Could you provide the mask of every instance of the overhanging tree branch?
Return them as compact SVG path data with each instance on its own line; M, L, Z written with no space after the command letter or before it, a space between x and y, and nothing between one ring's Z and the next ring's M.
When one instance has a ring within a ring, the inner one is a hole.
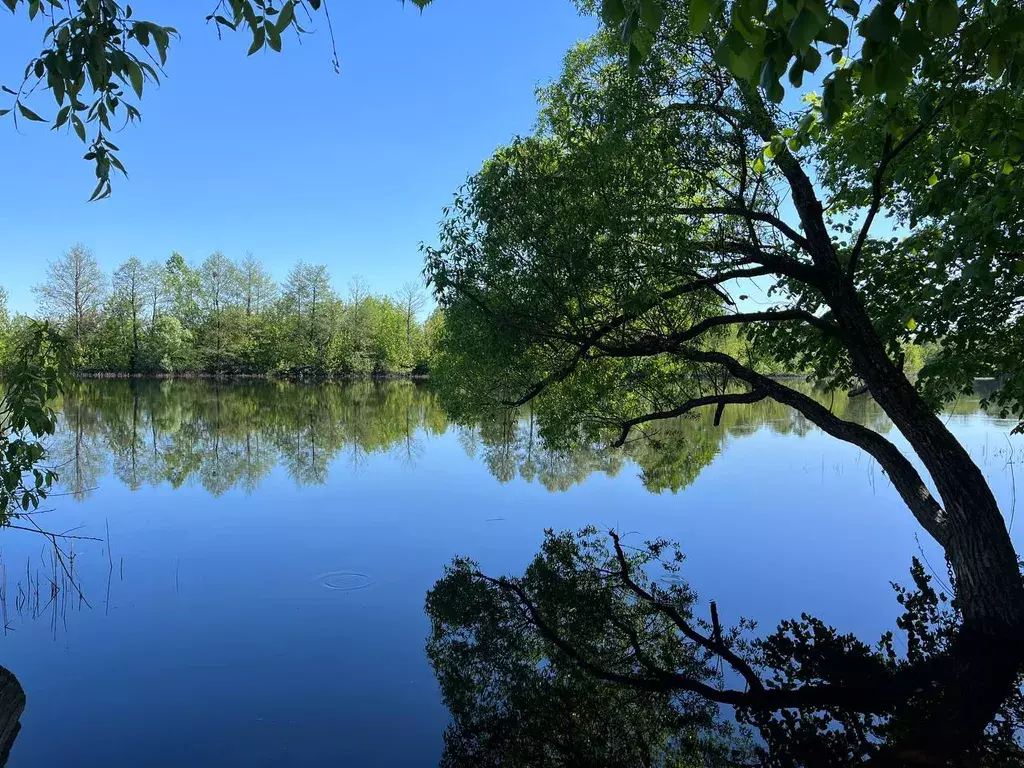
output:
M717 327L758 322L772 323L777 322L798 321L808 323L826 335L837 338L840 333L839 328L827 320L800 309L726 314L708 318L682 331L675 332L666 336L656 336L628 345L610 345L595 341L589 347L601 350L602 356L613 357L639 357L652 355L671 350L676 345L692 341Z
M858 424L841 419L812 398L753 370L726 354L683 346L666 349L694 362L717 364L723 367L732 375L755 388L765 390L773 400L791 406L828 434L859 447L877 460L889 476L898 492L923 528L940 544L945 545L949 535L945 512L908 459L890 442L877 432Z
M533 399L549 387L566 379L589 354L591 349L604 337L628 323L637 319L646 312L664 302L703 290L716 289L718 285L729 280L754 277L770 274L772 270L766 267L753 267L749 268L729 270L675 286L664 291L643 307L634 311L623 313L607 321L582 338L569 334L548 334L552 336L578 345L577 351L567 364L539 381L517 400L506 402L507 406L518 407Z
M761 390L753 390L746 393L737 393L707 396L692 399L674 408L654 412L638 417L623 422L620 436L612 443L612 447L620 447L624 445L632 429L641 424L678 417L698 408L715 405L721 408L729 404L751 404L767 398L768 394Z

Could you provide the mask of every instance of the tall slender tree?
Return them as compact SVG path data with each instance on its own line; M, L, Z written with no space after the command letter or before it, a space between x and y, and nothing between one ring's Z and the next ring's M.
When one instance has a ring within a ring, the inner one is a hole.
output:
M149 318L150 332L155 326L159 315L166 309L170 299L168 281L167 269L165 264L158 261L151 261L145 268L145 277L144 282Z
M90 333L95 329L98 323L100 310L107 295L107 281L91 250L80 244L76 244L57 259L49 263L45 280L32 288L44 316L58 322L67 330L77 346L76 352L80 355Z
M239 293L237 301L244 308L246 316L258 315L267 309L274 299L276 292L276 287L273 280L259 261L255 258L251 252L247 252L246 256L238 266L239 279L238 284Z
M137 257L133 256L127 261L118 267L113 274L112 289L112 298L126 314L130 339L129 367L133 373L138 371L140 362L140 341L142 318L149 296L147 268Z
M397 302L405 315L406 333L407 344L411 347L413 342L413 330L416 324L418 314L425 305L426 299L422 285L417 282L410 281L403 284L397 296Z
M200 301L206 327L208 331L208 346L207 353L211 355L214 370L221 371L225 368L227 349L228 322L226 315L239 293L239 270L223 253L217 251L210 255L203 263L200 270L201 282Z

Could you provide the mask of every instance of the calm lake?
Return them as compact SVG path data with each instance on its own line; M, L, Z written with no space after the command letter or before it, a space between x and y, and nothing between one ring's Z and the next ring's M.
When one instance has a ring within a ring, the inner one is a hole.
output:
M411 383L298 385L115 381L82 383L63 403L63 425L50 446L61 473L61 492L35 520L44 528L101 540L73 540L74 590L41 535L14 530L0 531L0 592L5 628L0 640L0 662L19 677L28 700L8 766L436 766L448 717L423 649L428 627L423 598L454 555L473 556L491 574L521 572L537 551L545 528L615 527L637 540L666 536L680 541L688 557L683 572L705 604L716 599L724 621L753 617L767 634L779 620L807 611L870 640L893 625L897 611L889 581L906 580L911 557L921 551L943 580L946 566L873 461L779 406L732 407L716 429L709 413L677 425L666 440L634 444L628 456L602 451L563 453L545 451L528 411L518 423L470 428L450 424L429 388ZM1024 438L1007 436L1014 423L991 418L965 399L948 415L949 425L987 475L1007 517L1014 515L1018 482L1024 484ZM893 428L868 398L822 397L842 415L889 433Z

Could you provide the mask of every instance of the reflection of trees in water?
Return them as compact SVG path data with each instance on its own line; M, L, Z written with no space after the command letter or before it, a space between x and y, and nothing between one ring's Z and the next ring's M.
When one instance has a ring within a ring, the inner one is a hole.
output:
M474 459L479 453L493 476L503 483L519 477L531 482L536 480L552 491L566 490L597 471L613 477L621 471L627 458L641 469L641 478L648 489L655 492L680 490L694 481L701 470L713 461L729 437L741 437L765 428L779 434L804 436L816 428L803 415L769 399L754 404L729 406L716 426L714 411L702 408L685 417L650 425L645 433L639 433L620 450L613 450L603 445L582 443L564 435L557 435L554 441L542 439L543 430L532 411L526 409L517 414L503 413L473 428L462 428L459 439L468 456ZM883 433L891 429L891 422L868 396L850 398L844 393L833 393L797 385L799 389L815 397L841 418L859 423ZM972 405L965 401L960 409L969 409ZM977 410L978 400L973 399L973 407Z
M130 489L167 482L173 487L196 481L215 496L237 487L251 493L277 464L299 485L325 484L331 464L341 455L350 467L359 469L371 455L388 452L407 465L414 465L423 455L422 435L444 434L450 423L429 388L409 382L366 382L307 385L262 381L225 384L214 381L81 381L64 397L61 426L50 451L64 487L77 499L85 499L108 469ZM554 491L566 490L596 472L616 476L630 459L637 464L646 487L655 492L685 488L717 456L726 440L766 428L780 434L806 435L813 427L802 415L771 400L726 408L717 427L712 412L706 410L649 427L645 439L633 439L621 450L546 436L533 411L507 413L474 426L459 428L457 439L469 458L480 458L491 474L502 483L520 477ZM870 398L818 392L814 396L842 417L885 432L892 426ZM965 399L956 405L958 414L978 409L977 399Z
M81 381L64 397L62 425L52 447L53 462L61 466L61 481L78 499L84 498L107 469L132 489L168 482L174 487L195 481L215 496L237 487L252 492L276 465L281 465L299 485L324 484L330 464L344 451L357 465L373 454L394 451L404 462L415 462L423 451L417 437L420 433L435 434L446 431L448 424L428 389L410 382L364 382L308 386L266 381L224 384L214 381Z
M883 766L972 766L992 768L1024 764L1024 693L1012 649L978 648L960 630L960 617L915 560L911 587L895 587L899 611L895 630L871 645L808 616L782 622L774 633L759 638L750 622L731 628L720 625L714 602L705 610L681 576L682 555L666 541L633 548L613 533L606 539L590 529L577 534L548 532L540 552L522 576L496 578L480 572L475 561L457 558L426 597L432 629L426 649L451 715L441 766L553 766L743 766L769 768ZM966 658L987 674L963 680ZM977 652L983 651L986 664L977 666Z
M106 449L100 437L103 428L100 410L83 401L66 399L62 407L62 423L53 440L48 444L49 460L59 473L61 486L77 500L81 501L89 496L106 468Z

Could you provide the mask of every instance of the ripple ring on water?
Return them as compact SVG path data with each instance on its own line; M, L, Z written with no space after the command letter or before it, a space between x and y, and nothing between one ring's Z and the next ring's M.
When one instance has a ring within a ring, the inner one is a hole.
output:
M374 584L374 580L366 574L349 571L335 571L322 574L318 579L324 588L341 591L349 592L367 588Z

